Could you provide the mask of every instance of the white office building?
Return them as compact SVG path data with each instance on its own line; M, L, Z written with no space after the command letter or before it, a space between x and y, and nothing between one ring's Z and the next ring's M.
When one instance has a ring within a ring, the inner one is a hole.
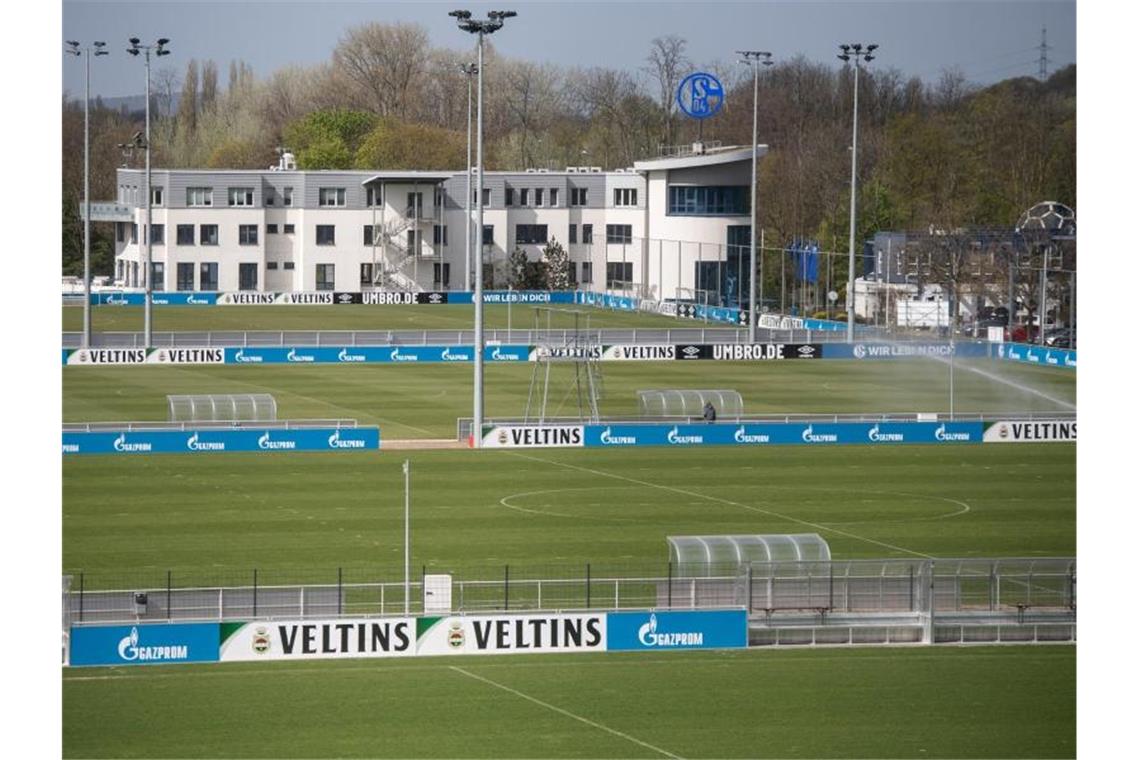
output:
M152 170L152 229L145 230L144 172L134 169L118 169L115 210L100 217L116 224L116 282L127 288L144 288L144 235L151 235L154 291L282 292L399 290L406 291L467 290L465 232L467 177L456 171L300 171L286 153L279 166L265 170ZM659 300L699 296L724 305L747 302L751 148L694 146L669 157L638 162L631 169L603 171L596 167L568 167L565 171L486 172L484 179L484 226L471 255L483 254L485 287L507 287L507 257L517 247L537 262L547 241L558 240L570 254L572 283L580 289L621 293ZM475 227L475 181L472 175L471 229Z

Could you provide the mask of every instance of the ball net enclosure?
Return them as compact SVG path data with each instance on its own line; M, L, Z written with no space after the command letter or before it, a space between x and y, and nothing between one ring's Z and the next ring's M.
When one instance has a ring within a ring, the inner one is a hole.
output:
M719 419L738 419L745 413L741 394L735 390L663 389L661 390L641 390L637 392L640 415L644 417L701 417L706 403L712 403Z
M167 395L170 422L234 422L243 421L262 422L277 421L277 407L274 397L269 394L208 394L204 395Z

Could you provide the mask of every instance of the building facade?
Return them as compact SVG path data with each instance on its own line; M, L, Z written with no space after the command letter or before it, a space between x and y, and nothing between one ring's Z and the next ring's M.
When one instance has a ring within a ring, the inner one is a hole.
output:
M152 170L152 225L146 230L145 175L140 169L118 169L115 224L116 282L126 288L144 288L145 235L150 235L154 291L283 292L397 290L471 290L465 237L467 178L463 171L296 171L286 153L280 166L266 170ZM469 255L483 255L485 287L506 288L508 255L518 247L530 261L539 261L547 242L559 241L571 256L571 282L580 289L617 292L657 299L700 297L726 305L746 300L750 207L751 148L705 149L695 145L689 155L639 162L628 170L603 171L595 167L569 167L564 171L486 172L484 176L484 227ZM475 225L475 176L471 177L471 230Z

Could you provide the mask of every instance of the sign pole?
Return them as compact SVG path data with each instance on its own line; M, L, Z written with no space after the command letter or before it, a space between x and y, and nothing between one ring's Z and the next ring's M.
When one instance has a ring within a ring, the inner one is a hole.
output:
M404 615L410 615L410 460L405 460L403 467L405 491L404 536Z

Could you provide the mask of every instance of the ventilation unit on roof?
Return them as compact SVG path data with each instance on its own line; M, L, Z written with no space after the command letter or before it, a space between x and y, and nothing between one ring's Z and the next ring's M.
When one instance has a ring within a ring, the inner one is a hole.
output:
M565 168L566 173L578 173L578 167L571 167L569 166Z
M536 169L532 168L526 168L525 171L527 173L536 173Z
M593 167L589 167L589 172L592 173L602 173L602 168L597 166L591 166Z

